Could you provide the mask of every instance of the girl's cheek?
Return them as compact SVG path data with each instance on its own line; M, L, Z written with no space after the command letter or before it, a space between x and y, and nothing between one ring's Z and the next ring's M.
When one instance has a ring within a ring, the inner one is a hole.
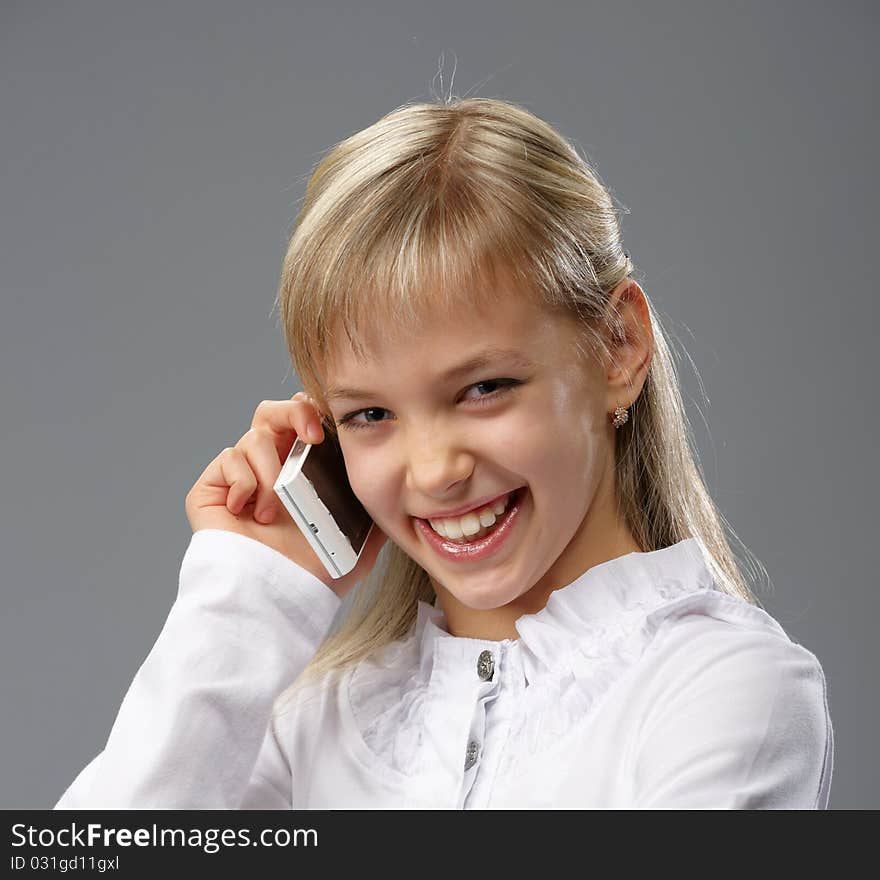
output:
M519 418L501 431L496 431L491 438L490 448L496 457L503 457L512 461L525 462L531 460L537 451L546 450L558 441L558 426L542 413L535 412L531 418Z
M387 484L378 473L370 472L358 468L357 464L353 463L348 468L349 481L355 495L361 503L368 511L380 512L382 508L382 486Z

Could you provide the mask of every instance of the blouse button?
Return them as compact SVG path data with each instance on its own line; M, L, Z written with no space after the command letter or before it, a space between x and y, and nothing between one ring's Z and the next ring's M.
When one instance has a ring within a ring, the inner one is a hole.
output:
M468 743L464 767L465 771L469 770L476 762L479 749L479 745L475 740Z
M492 679L494 671L494 661L492 652L489 650L484 650L479 656L477 666L478 677L483 681L487 681Z

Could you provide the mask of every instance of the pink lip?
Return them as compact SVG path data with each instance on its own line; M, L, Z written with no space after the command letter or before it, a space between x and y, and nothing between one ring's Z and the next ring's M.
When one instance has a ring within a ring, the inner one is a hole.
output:
M512 492L516 492L523 487L519 487L519 489L509 490L493 497L487 498L474 504L464 506L443 512L432 513L422 519L440 519L461 516L467 513L493 504L499 500L504 499Z
M433 530L428 522L419 518L414 518L427 543L444 558L457 562L481 560L497 552L509 537L518 519L526 494L525 490L516 490L513 501L501 517L500 524L489 534L479 541L463 544L453 542L443 538Z

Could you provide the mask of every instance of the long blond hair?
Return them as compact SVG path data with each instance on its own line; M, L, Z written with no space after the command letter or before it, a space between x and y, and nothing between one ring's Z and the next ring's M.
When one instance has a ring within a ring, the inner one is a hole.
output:
M493 280L503 270L547 308L576 315L583 330L583 353L606 352L607 295L635 269L621 242L618 210L594 168L550 125L519 105L497 99L476 97L432 103L407 103L337 144L313 169L284 259L277 302L291 361L305 389L321 407L325 432L336 430L323 394L322 372L334 344L343 337L357 357L367 358L367 338L419 328L427 306L451 309L493 296ZM615 468L618 510L644 552L664 548L691 536L701 538L719 589L760 606L744 579L723 531L729 524L712 501L689 443L689 430L671 350L656 310L648 300L655 345L645 383L626 424L616 432ZM416 619L418 600L434 603L435 594L426 571L389 538L369 576L354 588L346 614L282 698L406 635Z

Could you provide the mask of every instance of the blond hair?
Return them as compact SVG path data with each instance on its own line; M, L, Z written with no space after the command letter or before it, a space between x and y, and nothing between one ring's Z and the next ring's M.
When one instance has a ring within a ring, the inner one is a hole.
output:
M337 144L313 169L283 262L277 304L292 363L306 392L321 406L325 431L336 433L323 393L322 371L341 337L359 359L368 357L369 339L418 328L429 309L447 309L496 296L499 270L513 277L524 294L535 296L544 307L577 316L585 344L577 356L608 350L604 330L611 326L605 309L609 292L633 273L633 264L622 245L617 208L593 166L554 128L519 105L497 99L475 97L432 103L407 103ZM710 497L689 442L689 428L670 347L653 304L648 302L654 337L653 354L645 382L627 423L616 432L615 472L618 511L643 551L657 550L697 535L709 553L708 563L720 590L760 606L744 580L723 531L729 525ZM347 614L320 646L307 668L281 697L289 697L308 681L315 682L406 635L415 621L419 599L433 604L436 596L426 571L389 539L370 574L353 591Z

